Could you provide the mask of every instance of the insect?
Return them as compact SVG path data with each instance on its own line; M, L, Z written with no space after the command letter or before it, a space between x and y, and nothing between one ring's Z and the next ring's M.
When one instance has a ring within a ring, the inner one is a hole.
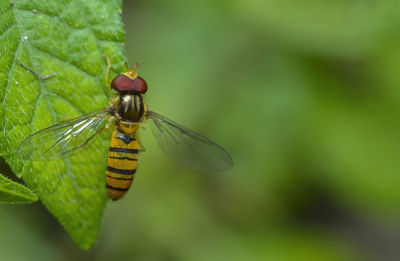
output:
M68 156L75 151L83 147L99 133L112 125L113 129L108 156L106 175L106 184L109 197L113 200L118 200L128 191L136 173L139 151L143 151L137 132L141 124L147 121L152 122L153 133L162 151L171 158L182 164L199 171L206 172L224 171L230 169L233 165L231 157L224 149L209 139L174 122L149 109L144 102L144 95L147 90L147 82L136 73L136 64L131 71L127 64L127 71L115 77L109 86L117 92L109 106L100 110L57 124L30 135L20 145L17 152L23 160L50 160Z

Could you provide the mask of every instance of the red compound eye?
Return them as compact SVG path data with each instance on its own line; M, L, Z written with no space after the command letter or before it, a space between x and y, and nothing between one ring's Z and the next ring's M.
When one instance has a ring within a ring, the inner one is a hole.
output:
M127 92L142 93L146 93L147 89L147 85L145 81L139 76L136 78L132 80L132 79L125 75L122 74L117 76L113 79L111 83L111 87L120 92Z
M133 82L134 92L141 93L146 93L147 89L147 84L144 79L139 76L133 80Z
M112 81L111 83L111 87L120 92L131 92L133 88L133 80L126 76L121 74L121 75L116 76Z

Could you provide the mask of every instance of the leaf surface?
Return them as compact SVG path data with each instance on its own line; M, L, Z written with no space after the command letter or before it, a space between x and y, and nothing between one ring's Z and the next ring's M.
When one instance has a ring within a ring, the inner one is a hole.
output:
M37 196L30 190L26 187L21 184L18 183L11 180L0 174L0 203L30 203L34 202L38 200Z
M94 139L80 152L70 157L48 162L22 161L15 153L18 146L27 136L39 130L57 123L64 119L69 119L108 106L111 93L105 81L106 61L103 56L103 52L111 59L112 65L110 77L123 70L125 59L123 48L124 32L120 16L122 4L117 0L89 0L53 1L35 0L0 1L0 98L1 102L0 107L0 152L15 173L24 179L27 186L35 192L43 203L65 228L75 242L84 249L90 248L96 240L100 229L103 210L108 199L105 187L105 170L109 138L108 133L104 132ZM43 80L38 79L33 73L22 66L18 61L43 76L55 73L54 77Z

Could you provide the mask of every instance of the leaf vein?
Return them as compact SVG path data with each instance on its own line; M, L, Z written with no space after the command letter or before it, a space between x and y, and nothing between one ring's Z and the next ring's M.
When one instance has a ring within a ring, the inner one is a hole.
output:
M73 30L88 30L93 34L97 41L101 41L108 42L116 43L120 44L124 42L122 41L111 40L105 39L100 39L96 33L95 34L91 27L92 26L95 24L88 24L91 26L83 27L75 27L66 21L62 19L57 16L46 13L42 11L39 11L41 12L37 15L43 15L57 21L59 21L66 25L68 27ZM18 10L31 13L33 11L28 9L17 8ZM99 25L101 24L97 24L95 25Z
M90 76L88 77L96 78L97 80L97 76L88 72L87 72L83 69L74 64L59 57L54 54L50 53L49 51L43 50L35 46L31 46L32 48L49 56L63 63L65 63L72 66L76 69L85 74L85 76Z
M12 28L17 24L14 23L12 24L5 30L0 34L0 38L4 35Z
M80 107L69 100L65 97L63 97L60 95L54 92L47 89L46 88L46 92L50 95L57 96L59 98L63 100L70 105L72 106L70 107L76 108L79 112L80 114L84 114L88 112L84 112Z
M7 100L6 99L9 89L11 75L13 71L15 63L17 58L16 59L17 54L22 42L23 42L22 38L20 38L20 41L18 43L16 50L15 50L13 59L8 75L7 79L7 83L5 87L5 91L4 96L1 102L1 103L5 104L3 103ZM4 105L3 111L3 115L5 115L5 107Z

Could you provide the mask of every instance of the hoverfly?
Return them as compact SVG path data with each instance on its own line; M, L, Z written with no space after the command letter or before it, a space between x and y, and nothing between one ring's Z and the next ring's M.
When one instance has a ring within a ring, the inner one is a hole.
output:
M148 120L154 123L153 128L153 133L161 149L166 155L180 163L196 170L209 172L229 170L233 164L230 156L224 149L212 141L195 132L188 129L148 109L144 101L143 97L147 90L147 82L136 73L136 64L131 71L127 65L127 72L116 76L109 85L116 93L109 106L100 110L57 124L30 135L20 145L17 152L23 160L48 160L66 156L83 147L92 139L104 129L113 126L113 130L108 155L106 175L106 185L109 196L113 201L121 198L128 190L136 172L139 151L143 151L137 132L140 124Z

